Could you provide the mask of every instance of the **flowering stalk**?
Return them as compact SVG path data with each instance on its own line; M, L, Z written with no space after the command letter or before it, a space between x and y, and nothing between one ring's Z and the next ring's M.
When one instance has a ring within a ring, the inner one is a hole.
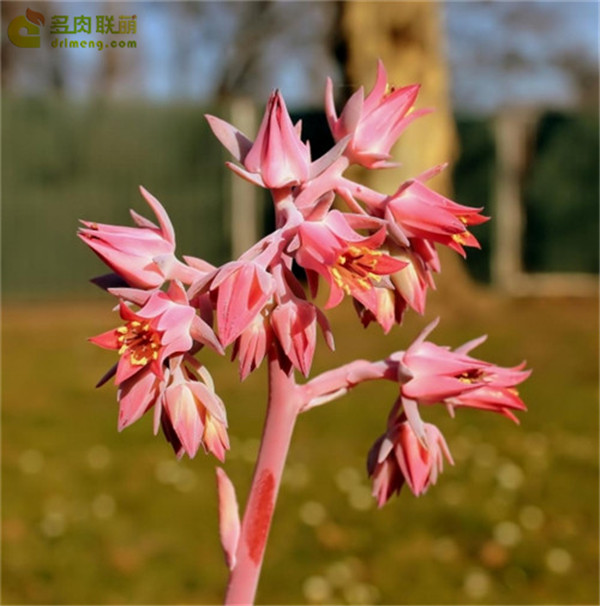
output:
M248 501L242 522L240 539L236 552L236 564L231 573L224 604L253 604L266 545L285 462L301 401L291 367L283 368L280 353L274 344L269 353L269 397L265 425Z
M301 123L293 125L280 92L273 92L254 142L223 119L207 116L211 129L237 162L226 164L239 176L271 191L277 228L236 259L217 267L197 257L177 258L174 231L166 211L154 196L140 188L159 225L132 211L135 227L114 226L84 221L79 236L113 271L92 281L118 299L119 325L89 340L118 354L119 359L97 384L101 385L114 377L119 405L119 432L152 410L155 434L161 429L177 456L195 457L201 449L224 462L229 445L227 412L209 372L200 359L206 346L223 355L230 345L242 381L268 359L268 402L263 436L245 511L240 520L235 488L223 468L218 468L219 534L230 576L225 604L253 604L285 461L297 415L339 398L360 383L378 380L393 381L399 390L388 414L384 432L376 439L367 456L367 469L379 508L405 485L418 497L437 481L445 460L453 461L441 431L421 418L421 411L441 402L452 416L463 406L492 411L518 422L515 413L526 409L515 388L530 375L523 365L505 369L469 356L481 338L453 350L427 341L438 320L430 324L405 351L397 351L381 361L356 360L311 378L310 373L319 331L330 349L334 349L333 333L324 312L350 296L363 327L376 322L386 334L401 323L408 308L424 315L428 290L435 287L433 276L441 270L436 246L446 246L464 256L466 248L480 246L469 229L487 220L479 209L459 205L428 188L424 183L446 167L441 164L401 184L393 195L382 194L343 175L353 163L372 170L392 167L390 150L405 128L426 110L413 110L419 86L390 88L382 62L378 64L375 87L366 98L361 87L337 116L331 82L326 87L326 114L335 145L319 159L312 161L309 144L301 141ZM314 300L323 282L330 293L322 310ZM337 195L346 209L332 208ZM307 379L301 384L296 383L296 372ZM293 269L304 271L305 283Z

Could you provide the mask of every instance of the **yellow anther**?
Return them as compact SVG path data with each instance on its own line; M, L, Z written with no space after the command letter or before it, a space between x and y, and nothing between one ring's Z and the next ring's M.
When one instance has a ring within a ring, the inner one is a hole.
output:
M464 231L464 232L457 234L453 234L452 236L452 240L459 244L466 244L468 237L469 233L468 231Z

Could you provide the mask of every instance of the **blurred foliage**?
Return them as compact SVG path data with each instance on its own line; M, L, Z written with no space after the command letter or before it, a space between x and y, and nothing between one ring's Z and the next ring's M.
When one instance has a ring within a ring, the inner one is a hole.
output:
M598 116L557 114L542 115L537 126L531 152L531 159L523 185L525 228L523 247L525 270L533 272L582 272L597 273L599 268L598 240L599 224L599 133ZM493 123L460 116L457 121L461 153L454 169L455 198L458 202L472 206L484 206L486 214L494 216L494 187L495 151ZM468 255L467 266L474 277L487 282L490 278L490 256L493 244L493 224L490 222L476 228L475 233L482 246L481 251L473 251Z
M540 122L534 152L535 162L525 185L525 196L527 231L524 250L525 267L531 271L542 271L548 268L558 271L583 271L597 273L599 268L598 251L599 217L599 128L597 116L569 116L562 114L547 114Z
M168 210L177 232L179 253L201 256L214 263L224 262L229 249L223 200L226 185L223 150L210 131L203 116L206 109L189 105L169 106L134 104L75 103L51 98L2 99L3 180L2 270L4 294L33 297L48 296L64 291L89 292L88 278L103 272L102 267L74 235L80 218L107 223L132 224L128 212L131 208L153 219L152 213L136 189L142 184L159 199Z
M598 317L596 300L498 300L481 290L450 299L442 291L431 294L427 317L444 316L433 338L441 344L457 345L488 330L492 335L477 354L505 366L526 358L534 373L520 391L529 408L518 426L491 412L461 410L453 420L442 407L428 407L422 415L442 428L455 460L426 495L417 499L407 491L377 511L365 473L366 452L382 430L397 389L391 383L364 385L337 401L300 417L288 462L258 594L258 604L598 604ZM113 353L91 346L85 338L108 329L116 321L109 297L103 302L5 305L2 343L5 369L2 390L2 566L3 604L209 604L221 601L227 576L218 540L213 457L176 461L163 436L153 437L148 416L118 435L114 384L94 390L93 385L114 359ZM232 448L225 465L243 504L247 493L264 412L265 374L263 367L240 386L235 379L236 367L224 358L203 354L229 413ZM377 360L407 345L428 320L409 313L405 325L384 338L376 325L362 332L348 300L331 314L337 352L318 351L315 373L359 356Z

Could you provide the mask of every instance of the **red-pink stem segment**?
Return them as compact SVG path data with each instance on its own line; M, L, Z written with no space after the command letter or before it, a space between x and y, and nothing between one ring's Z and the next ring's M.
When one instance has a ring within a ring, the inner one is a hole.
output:
M231 573L225 599L225 605L248 605L253 604L260 574L264 553L290 441L301 404L300 393L295 383L293 369L282 369L277 345L273 345L269 354L269 399L266 420L249 496L243 518L240 538L236 554L236 565Z
M251 605L254 601L267 540L284 467L296 419L299 413L340 396L360 382L379 379L397 380L397 364L391 361L369 362L365 360L359 360L322 374L302 386L295 384L293 368L287 363L284 369L281 364L283 357L274 343L269 353L269 398L266 419L259 453L246 508L243 517L240 538L236 552L236 564L231 573L225 599L225 605Z

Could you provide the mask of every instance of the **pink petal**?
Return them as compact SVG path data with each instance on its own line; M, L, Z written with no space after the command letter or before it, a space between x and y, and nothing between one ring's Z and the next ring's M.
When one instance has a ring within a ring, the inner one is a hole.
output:
M243 162L248 152L252 146L252 141L236 128L222 119L206 114L205 117L210 127L214 134L221 143L239 162Z
M172 224L164 208L159 201L142 186L138 187L142 195L157 217L163 237L174 246L175 242L175 236Z

